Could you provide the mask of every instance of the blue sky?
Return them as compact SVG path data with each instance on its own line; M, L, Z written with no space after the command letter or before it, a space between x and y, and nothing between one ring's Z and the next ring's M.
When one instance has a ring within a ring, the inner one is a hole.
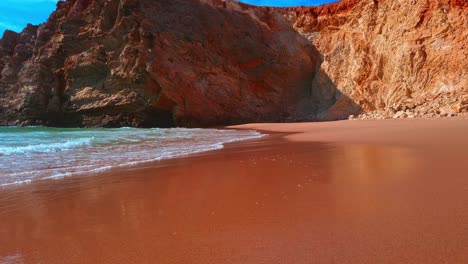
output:
M25 27L27 23L35 24L39 24L45 21L51 12L55 9L57 0L0 0L0 37L2 36L5 29L8 29L19 32ZM241 0L241 2L257 5L280 6L318 5L325 3L333 2L333 0Z
M55 10L57 0L0 0L0 36L3 35L4 30L8 29L19 32L29 23L34 24L38 24L44 22L52 11Z

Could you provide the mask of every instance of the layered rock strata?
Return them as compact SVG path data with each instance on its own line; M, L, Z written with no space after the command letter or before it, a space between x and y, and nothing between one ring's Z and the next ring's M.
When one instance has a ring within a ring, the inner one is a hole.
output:
M363 117L386 118L406 116L423 117L454 115L468 111L467 99L468 91L468 2L461 0L343 0L336 3L315 7L303 7L283 9L278 9L302 35L309 39L323 56L321 68L330 78L338 89L363 109Z
M142 127L227 125L248 122L313 121L344 119L350 116L361 118L391 118L452 116L468 112L468 5L466 1L453 0L346 0L317 7L280 8L254 7L229 0L69 0L59 2L56 10L45 23L39 26L30 25L18 34L7 30L0 42L0 125L104 126L133 126Z
M275 122L309 118L335 104L335 90L314 92L314 78L320 63L320 56L311 43L293 29L284 17L273 10L255 8L230 1L212 0L70 0L57 3L57 9L46 22L38 27L29 26L19 34L7 31L0 43L0 120L3 125L102 126L162 127L167 126L209 126L261 121Z

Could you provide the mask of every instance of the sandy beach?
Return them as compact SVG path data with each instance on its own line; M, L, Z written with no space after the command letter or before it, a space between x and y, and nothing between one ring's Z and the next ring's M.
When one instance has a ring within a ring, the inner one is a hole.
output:
M40 181L0 189L0 263L233 263L305 263L468 263L468 120L452 118L441 119L393 120L282 124L253 124L231 127L238 129L255 129L270 134L264 138L229 144L223 149L181 158L158 162L141 167L92 175Z

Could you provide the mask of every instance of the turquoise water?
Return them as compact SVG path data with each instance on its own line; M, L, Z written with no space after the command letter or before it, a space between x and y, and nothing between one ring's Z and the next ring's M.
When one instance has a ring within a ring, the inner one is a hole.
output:
M222 148L224 143L261 137L260 133L253 131L221 130L213 129L187 129L183 128L161 129L156 128L152 129L121 128L115 129L74 129L31 127L0 127L0 186L23 183L28 183L35 180L57 178L82 174L87 174L115 168L128 166Z

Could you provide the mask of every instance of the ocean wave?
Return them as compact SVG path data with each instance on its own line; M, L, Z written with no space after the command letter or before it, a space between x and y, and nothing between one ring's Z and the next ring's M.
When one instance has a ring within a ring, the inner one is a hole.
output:
M0 187L28 183L38 180L55 179L79 175L90 175L118 168L124 168L154 162L159 160L175 158L223 148L224 144L236 141L258 138L264 135L255 131L246 131L207 129L187 129L183 128L161 129L139 129L131 128L109 129L78 129L18 128L24 135L19 134L12 128L15 135L0 132L0 141L10 142L0 146ZM23 145L27 141L31 145Z
M92 145L94 140L94 136L89 138L85 138L73 139L62 142L43 144L38 144L22 146L0 146L0 155L24 154L31 153L45 153L66 151L69 150Z

